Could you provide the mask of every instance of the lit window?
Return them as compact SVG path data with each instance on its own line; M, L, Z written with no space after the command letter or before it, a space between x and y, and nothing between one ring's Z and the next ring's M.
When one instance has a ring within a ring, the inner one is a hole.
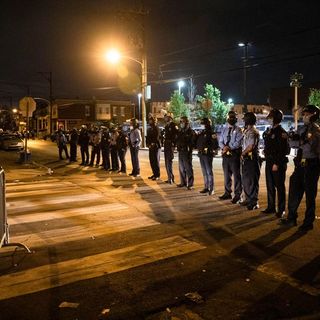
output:
M117 114L117 107L115 106L113 106L113 116L116 116Z
M124 117L125 115L125 107L121 107L120 111L121 109L120 114L120 115Z

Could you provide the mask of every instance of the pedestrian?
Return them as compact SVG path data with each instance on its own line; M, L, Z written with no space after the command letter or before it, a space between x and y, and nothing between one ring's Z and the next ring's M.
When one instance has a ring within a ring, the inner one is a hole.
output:
M100 146L103 160L102 165L103 169L108 171L110 168L110 144L111 140L110 133L108 128L104 126L101 127L102 130Z
M126 156L128 145L128 136L125 131L125 127L123 125L121 128L121 125L118 129L119 137L118 135L117 142L118 155L120 162L121 166L119 171L117 172L120 173L125 173L126 175Z
M188 117L182 116L180 119L180 128L178 131L176 142L178 154L179 168L180 182L176 187L185 187L189 190L193 190L194 180L194 176L192 164L192 153L194 145L195 135L193 130L191 129Z
M150 126L147 131L146 142L147 146L149 149L149 160L152 171L152 175L148 177L148 179L157 180L159 180L160 176L160 155L161 149L160 130L158 126L157 125L157 120L155 117L151 116L149 118L149 126Z
M65 135L61 128L60 130L59 128L56 138L56 140L59 152L59 159L62 160L64 159L62 155L63 150L65 153L66 159L69 159L69 156L67 146L67 140Z
M79 136L78 143L80 145L81 159L82 160L80 165L88 165L89 163L89 141L90 139L88 130L86 125L82 125Z
M286 219L281 219L279 224L286 226L291 227L297 225L297 210L305 193L306 205L305 215L303 223L298 229L303 232L313 229L313 223L315 219L316 201L320 167L320 130L319 125L315 123L319 118L319 108L313 105L308 105L303 108L302 113L304 123L303 127L299 128L297 134L294 134L291 139L297 141L298 145L297 155L294 160L295 167L290 179L289 185L288 206L288 215Z
M119 134L119 133L116 127L112 127L110 131L111 133L110 147L111 159L111 169L108 171L111 171L118 172L119 168L118 150L117 145L117 141Z
M139 124L137 119L134 118L130 120L130 125L129 142L131 158L132 166L132 172L128 175L136 177L140 175L139 152L139 151L142 139L140 130L139 129Z
M212 125L211 120L207 118L203 118L201 121L201 130L196 138L196 147L198 151L198 154L200 161L201 168L204 180L204 189L199 192L201 193L210 195L214 194L214 186L213 163L213 159L217 152L219 146L216 133L212 129Z
M97 127L93 127L92 132L90 138L90 145L92 146L91 151L91 155L90 164L88 165L92 166L94 165L94 161L96 161L96 167L99 167L100 163L100 151L101 135Z
M76 128L73 128L70 135L70 162L76 162L77 160L77 154L78 136L78 132Z
M259 186L260 171L260 167L259 148L258 150L260 136L258 131L255 126L256 122L256 115L252 112L245 113L243 118L245 125L244 134L243 132L242 151L241 157L242 159L242 182L243 190L245 195L245 199L242 204L246 206L248 210L254 210L259 208L258 200Z
M280 218L285 212L286 195L285 182L288 159L287 156L290 152L290 149L288 139L288 135L281 125L281 122L283 118L283 114L281 110L277 109L272 109L266 117L272 122L272 126L263 133L264 145L264 154L266 163L265 166L265 171L267 191L267 208L261 211L262 213L269 214L275 214ZM277 211L276 209L276 193L277 195Z
M174 183L173 165L174 153L175 146L178 129L174 122L173 121L173 114L169 112L164 116L164 119L166 123L164 130L163 144L164 150L164 154L165 164L167 175L167 179L165 182L170 184Z
M224 194L219 197L220 200L224 200L233 199L230 201L233 203L238 203L241 199L242 188L241 177L241 170L240 168L242 147L243 134L241 128L237 124L237 113L234 111L229 111L227 117L227 122L223 128L221 134L219 138L219 146L221 150L222 156L222 164L224 176ZM233 178L234 191L234 195L232 199L232 178Z

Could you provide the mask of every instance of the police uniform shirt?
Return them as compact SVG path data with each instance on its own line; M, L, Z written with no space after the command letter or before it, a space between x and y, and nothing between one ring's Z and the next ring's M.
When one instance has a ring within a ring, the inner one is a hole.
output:
M177 134L178 130L176 125L172 122L171 122L165 126L164 131L165 131L164 136L164 141L167 142L175 142L175 141Z
M254 152L256 148L257 149L259 141L259 132L254 126L246 129L245 130L243 135L243 139L242 148L244 151L248 146L253 145L253 150Z
M189 127L185 129L179 129L177 136L176 142L178 151L186 151L191 152L193 147L194 139L194 131Z
M227 124L223 127L219 140L219 146L222 150L228 144L228 145L231 150L235 150L240 148L242 143L243 138L243 134L241 128L237 126L232 126L228 124ZM228 141L229 130L231 127L230 135L230 139L229 144Z
M131 146L134 147L140 147L142 139L140 131L138 128L136 128L132 130L131 129L129 137Z
M155 146L160 147L161 143L160 142L160 130L158 126L156 125L151 125L147 132L146 142L148 146Z
M312 123L307 126L305 125L301 128L298 129L298 133L300 137L300 147L299 147L302 151L302 158L305 159L310 159L320 157L320 129L318 125L314 123Z
M278 165L285 161L288 153L289 155L290 149L288 143L288 136L287 132L283 129L281 125L276 126L268 128L263 134L264 144L265 142L264 151L265 157L267 161L271 161L274 164Z
M214 150L218 149L217 138L215 133L210 129L203 129L197 137L196 145L198 150L200 153L204 151L206 149L208 149L208 153L212 153Z

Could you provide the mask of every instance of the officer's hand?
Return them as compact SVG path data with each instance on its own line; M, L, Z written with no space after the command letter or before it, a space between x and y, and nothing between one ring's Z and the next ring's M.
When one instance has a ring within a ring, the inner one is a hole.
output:
M272 167L272 171L274 172L278 171L278 165L274 164Z

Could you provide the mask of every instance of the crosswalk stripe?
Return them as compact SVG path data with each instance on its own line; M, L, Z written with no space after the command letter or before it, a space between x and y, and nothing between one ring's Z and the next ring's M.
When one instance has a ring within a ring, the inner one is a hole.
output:
M103 275L122 271L165 259L205 249L206 248L198 243L189 241L179 236L174 236L167 238L149 242L94 255L57 263L45 265L24 271L6 275L0 277L1 284L0 291L0 300L6 299L37 292L48 289L61 286L79 281L103 276Z
M87 194L72 194L65 196L59 196L55 195L54 199L38 199L37 202L34 202L33 199L23 200L11 200L7 202L8 213L13 213L26 212L30 210L40 209L47 206L57 204L61 204L77 202L79 203L94 200L100 199L106 196L102 194L92 193Z
M71 187L76 185L74 184L66 181L66 182L48 184L47 183L29 184L22 184L6 186L6 194L11 193L19 191L35 190L44 189L44 188L49 190L62 187Z
M11 241L14 242L23 243L31 248L43 246L54 245L64 243L70 241L76 241L90 239L93 235L96 239L98 237L135 229L148 226L158 225L158 222L142 214L127 216L116 220L114 219L108 219L107 214L104 221L95 222L91 223L90 220L86 224L69 227L37 232L29 233L17 236L11 235Z
M108 219L116 218L119 217L119 211L128 209L130 207L124 204L118 203L109 203L105 204L87 207L79 207L68 209L63 209L51 211L44 211L28 214L23 215L13 216L9 214L8 219L9 225L37 222L53 220L54 219L64 219L77 216L84 215L91 215L104 212L107 214Z
M14 192L6 194L6 198L9 199L23 197L28 197L35 196L44 195L48 194L49 195L61 193L67 193L71 191L71 189L73 193L74 189L81 189L77 186L70 186L68 187L61 187L54 189L44 189L40 190L24 191Z

